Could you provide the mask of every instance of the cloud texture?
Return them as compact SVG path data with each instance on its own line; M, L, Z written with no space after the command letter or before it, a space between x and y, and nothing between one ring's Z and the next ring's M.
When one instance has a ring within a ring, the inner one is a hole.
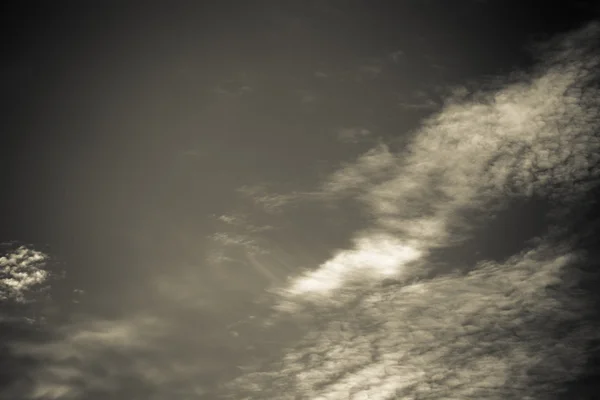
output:
M558 394L565 383L578 376L586 364L588 345L599 337L590 316L592 305L576 290L583 264L594 262L562 235L555 235L563 221L557 215L546 235L503 262L480 261L475 266L457 265L454 275L439 271L424 277L430 252L469 240L471 230L483 220L472 217L478 213L509 207L513 198L543 198L556 209L580 208L586 194L598 184L599 166L599 97L596 72L600 58L594 51L600 27L593 25L555 41L545 49L547 58L530 73L516 74L479 91L455 90L441 111L425 121L408 146L397 152L382 144L335 172L322 188L333 199L351 197L362 203L372 217L372 226L356 234L353 248L340 251L316 269L292 279L289 285L276 293L279 299L276 310L284 315L313 321L315 328L297 345L288 347L283 357L257 373L245 375L232 385L232 391L243 398L312 399L547 399Z

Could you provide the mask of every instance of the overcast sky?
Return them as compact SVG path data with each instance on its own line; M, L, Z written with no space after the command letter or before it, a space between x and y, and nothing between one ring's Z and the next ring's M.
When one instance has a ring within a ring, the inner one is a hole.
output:
M2 86L3 121L0 142L2 181L0 241L0 324L2 343L0 394L1 400L148 399L568 399L593 399L594 350L600 339L594 289L599 255L594 250L598 210L594 204L600 176L599 8L575 0L553 8L541 1L361 1L224 1L208 2L55 2L27 8L9 7L2 12L5 43Z

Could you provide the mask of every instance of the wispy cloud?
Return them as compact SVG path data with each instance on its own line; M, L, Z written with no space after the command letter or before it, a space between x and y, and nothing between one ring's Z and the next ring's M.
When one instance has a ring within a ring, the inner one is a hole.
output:
M306 192L297 191L280 193L272 191L267 187L263 185L244 185L237 190L243 197L251 201L260 209L269 214L279 214L287 207L302 202L319 200L323 199L327 195L320 191Z
M441 105L435 100L431 94L423 90L420 90L415 92L408 95L397 93L398 99L397 105L402 108L410 110L436 110L441 109Z
M273 230L274 227L267 225L257 225L250 222L248 216L240 213L221 214L216 218L222 225L218 231L209 236L212 242L210 246L212 250L209 259L214 262L223 261L235 261L230 255L231 250L241 250L246 253L255 255L268 253L263 238L264 233Z
M405 54L402 50L398 50L394 51L389 54L390 59L396 64L400 63Z
M161 350L154 347L167 332L167 328L161 320L151 317L138 316L127 320L99 320L74 322L62 328L55 334L57 339L44 344L21 343L12 344L11 349L16 355L32 357L40 362L40 367L30 371L28 377L34 384L24 388L12 388L23 390L26 399L77 399L97 394L111 394L127 385L125 380L130 380L130 385L148 385L155 386L157 392L149 398L158 398L167 384L180 379L179 374L184 374L186 368L171 360L159 361Z
M253 92L254 90L253 86L249 83L248 74L244 72L240 72L233 77L229 79L225 80L221 82L213 89L214 93L220 96L228 98L238 98L249 94Z
M375 59L373 60L369 60L369 62L363 64L358 67L358 74L357 79L361 80L363 79L372 80L377 78L383 73L384 69L384 64L381 60Z
M265 187L258 185L246 185L239 188L238 192L251 200L266 211L271 213L280 211L282 207L294 199L294 196L290 194L281 194L269 192Z
M337 131L337 137L341 142L350 143L356 143L360 142L364 140L372 135L371 131L363 127L345 127L347 128L342 128Z
M313 104L319 101L319 96L315 91L306 89L300 89L295 91L295 94L302 104Z
M191 295L194 288L182 285L179 289L187 290L188 297L173 297L176 293L162 291L154 295L161 296L162 303L158 307L128 315L123 318L108 319L89 316L74 317L67 323L48 331L44 341L14 340L7 344L13 358L21 360L35 360L35 364L24 370L13 383L0 391L0 398L8 400L16 399L39 400L64 400L106 398L134 398L140 395L149 400L169 398L180 399L202 398L213 390L219 379L230 379L240 371L235 368L235 363L244 363L244 346L239 343L227 344L226 338L231 335L224 324L219 325L214 321L206 327L206 308L199 307L198 301L201 297L196 286L196 293Z

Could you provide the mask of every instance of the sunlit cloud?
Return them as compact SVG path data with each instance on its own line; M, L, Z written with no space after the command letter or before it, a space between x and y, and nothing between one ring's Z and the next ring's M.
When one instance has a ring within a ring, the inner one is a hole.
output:
M48 256L41 252L22 246L13 251L0 257L0 301L12 300L18 302L29 302L28 293L46 282L49 276L49 272L44 269Z
M333 174L323 187L331 195L353 195L367 207L381 228L400 233L409 239L444 243L460 211L482 207L493 200L515 196L547 196L556 201L566 201L588 190L590 182L600 173L598 166L600 141L595 133L599 123L596 90L585 85L594 77L594 66L599 62L596 55L584 59L572 58L578 53L566 47L561 54L562 63L555 63L544 70L537 71L521 81L508 83L498 90L473 94L477 100L449 101L442 111L426 120L408 147L394 155L384 144L376 147Z
M581 260L578 254L563 246L543 246L515 256L503 264L483 263L473 272L465 276L448 276L402 286L394 285L359 298L351 308L308 334L300 343L289 348L283 358L262 371L245 375L234 383L235 392L255 398L295 399L299 395L316 399L423 398L433 399L464 398L504 399L512 397L542 399L554 393L557 387L580 374L586 358L586 345L591 338L595 338L594 327L573 324L585 317L586 310L582 300L570 294L571 287L562 276L574 269ZM546 289L551 286L555 289L551 294Z
M278 310L290 316L336 315L325 325L319 324L298 346L291 346L283 358L262 371L242 377L231 385L236 392L264 398L293 399L299 396L313 399L456 398L546 398L564 383L577 376L585 365L587 344L598 338L597 330L577 323L593 310L571 289L585 255L553 236L551 225L548 234L500 264L482 259L477 265L456 265L457 273L423 276L430 250L451 246L469 239L469 228L483 221L469 221L469 212L510 206L511 199L535 197L547 199L555 208L572 208L598 183L599 163L600 94L596 84L599 56L590 51L591 40L597 40L599 28L593 25L556 41L546 51L546 60L528 73L517 74L479 91L464 88L447 97L442 110L424 121L407 146L396 153L382 143L333 173L324 183L321 191L332 198L352 198L362 204L372 217L372 226L355 234L354 246L338 251L318 267L293 278L279 292ZM374 282L384 283L391 276L396 283L374 289Z
M409 262L417 259L420 255L418 250L404 244L393 236L383 235L365 236L356 240L356 248L350 251L342 251L324 264L320 270L297 279L289 289L289 294L300 294L304 295L314 293L331 295L332 291L343 285L347 285L349 280L353 279L366 280L371 272L378 277L394 277L402 273L402 267Z

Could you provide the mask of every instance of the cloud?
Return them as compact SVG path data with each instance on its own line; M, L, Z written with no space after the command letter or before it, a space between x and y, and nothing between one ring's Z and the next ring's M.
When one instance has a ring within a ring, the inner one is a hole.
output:
M244 72L240 72L233 77L218 84L214 89L214 93L221 97L232 98L239 98L248 94L254 92L254 88L249 84L248 79L248 74Z
M397 50L395 51L390 53L389 56L392 61L396 64L400 63L400 62L405 54L402 50Z
M419 90L409 95L397 93L398 101L396 104L400 107L404 109L413 110L439 110L441 106L432 96L431 94L423 90Z
M0 301L14 301L20 303L27 302L31 300L28 296L32 290L39 287L46 282L49 276L49 272L44 269L48 256L41 252L23 246L21 246L0 258Z
M268 214L281 214L285 208L305 202L314 201L322 201L327 195L320 191L300 191L281 193L273 192L263 185L245 185L237 189L241 196L250 200L260 209Z
M358 66L358 74L357 78L359 81L363 79L372 80L378 78L382 73L384 69L383 64L381 60L371 60L371 61L362 65Z
M364 241L374 232L382 232L401 238L403 245L425 253L429 250L454 244L468 238L468 223L463 216L468 212L505 203L513 197L542 196L559 203L571 202L588 191L600 174L600 141L597 132L600 125L598 92L588 84L594 78L599 55L573 50L573 37L558 44L560 49L545 66L518 81L506 83L503 87L478 93L455 92L442 111L426 120L405 149L395 154L384 144L380 144L337 171L323 184L322 191L331 196L354 197L365 206L372 216L375 226L368 231L357 233L357 243ZM335 263L324 263L314 274L330 269L342 269ZM591 44L583 40L579 47ZM360 246L347 252L361 251ZM353 267L343 269L353 274ZM587 32L598 28L589 26ZM590 35L581 34L582 40Z
M350 163L335 171L327 181L323 185L322 191L326 194L332 196L345 196L350 193L363 192L369 189L379 181L393 174L397 167L397 161L396 156L392 153L387 145L381 143L359 157L354 163Z
M299 396L317 399L350 399L424 398L428 399L469 398L503 399L514 398L544 399L555 393L556 388L580 374L586 358L586 344L595 334L591 325L583 326L577 324L586 308L577 297L569 295L570 287L563 275L581 261L578 255L565 247L541 246L530 251L515 256L503 264L483 263L473 272L465 276L447 276L402 286L394 285L360 297L349 307L306 335L303 340L287 349L285 356L258 372L244 375L232 384L238 398L262 398L293 399ZM547 287L555 288L550 294Z
M21 388L21 382L11 389L23 391L22 396L28 399L77 399L99 393L107 394L117 390L124 385L125 380L139 380L141 384L164 384L175 378L169 370L174 366L160 365L152 362L151 355L160 350L154 349L154 345L166 332L166 328L161 321L153 317L138 316L127 320L101 320L73 322L59 329L54 333L55 339L41 344L27 343L13 343L10 348L16 356L26 356L39 360L40 366L29 371L27 379L34 383Z
M300 89L295 91L295 93L298 98L302 104L313 104L319 101L319 96L315 91L303 89Z
M290 279L288 285L277 291L276 319L304 319L313 323L301 344L289 347L282 358L258 372L245 375L230 386L238 397L291 399L300 397L317 399L452 398L546 398L583 371L589 342L599 338L589 317L592 307L573 287L586 256L554 234L563 221L555 220L545 235L501 264L483 260L474 265L456 265L456 274L430 270L428 255L433 249L448 248L469 239L471 230L483 220L468 217L510 206L511 199L544 198L556 209L575 209L599 182L600 126L600 94L597 86L599 55L591 50L600 33L599 25L593 25L555 41L546 50L546 59L530 72L517 74L480 90L457 90L447 98L441 111L425 120L406 147L396 153L381 143L334 173L322 184L322 192L331 198L354 198L371 214L373 225L356 233L353 247L337 251L327 262Z
M228 213L217 216L217 220L226 225L234 228L238 228L250 233L259 233L273 230L275 228L267 224L257 225L250 222L250 218L247 214L237 213Z
M269 192L264 186L258 185L246 185L239 188L238 192L242 195L248 198L267 212L272 213L276 213L280 211L282 207L295 199L294 194L281 194Z
M242 338L232 343L226 341L233 338L226 328L225 324L206 315L207 308L198 308L199 292L189 298L172 298L160 292L162 303L121 318L110 319L88 316L73 317L66 323L48 331L43 341L13 340L7 345L14 360L36 360L34 364L23 370L10 385L0 390L0 398L8 400L16 399L31 400L54 400L124 398L165 399L203 399L221 379L230 379L240 372L234 365L247 363ZM189 305L188 300L195 300L195 304Z
M326 297L332 297L333 292L343 286L347 287L353 279L364 280L368 278L369 274L373 274L379 277L395 277L398 266L420 258L420 251L405 245L393 236L380 234L366 236L356 239L356 247L348 251L342 251L324 264L315 272L296 280L291 287L286 290L288 294L299 294L305 296L311 293L317 293Z
M337 135L338 139L342 142L349 143L357 143L363 140L367 137L371 136L372 132L366 128L356 127L349 128L343 128L337 131Z
M498 199L513 196L545 196L557 201L566 201L586 192L600 173L598 152L600 141L596 133L599 126L597 91L587 83L595 78L594 71L599 61L597 55L588 55L585 59L576 58L581 54L564 44L562 52L555 55L545 69L540 68L525 79L509 83L495 91L466 94L449 99L443 110L425 121L421 129L415 133L413 141L401 152L394 154L384 145L379 145L333 174L323 186L325 192L335 196L351 194L364 204L376 220L378 227L420 242L445 244L454 224L458 225L457 216L462 211L486 206Z
M207 260L212 263L231 262L240 262L241 260L234 257L235 253L241 251L243 254L242 260L251 254L252 256L270 253L265 243L264 234L274 229L274 227L269 225L258 225L251 223L248 215L237 213L230 213L221 215L215 218L221 223L220 229L209 236L211 242L209 254Z

